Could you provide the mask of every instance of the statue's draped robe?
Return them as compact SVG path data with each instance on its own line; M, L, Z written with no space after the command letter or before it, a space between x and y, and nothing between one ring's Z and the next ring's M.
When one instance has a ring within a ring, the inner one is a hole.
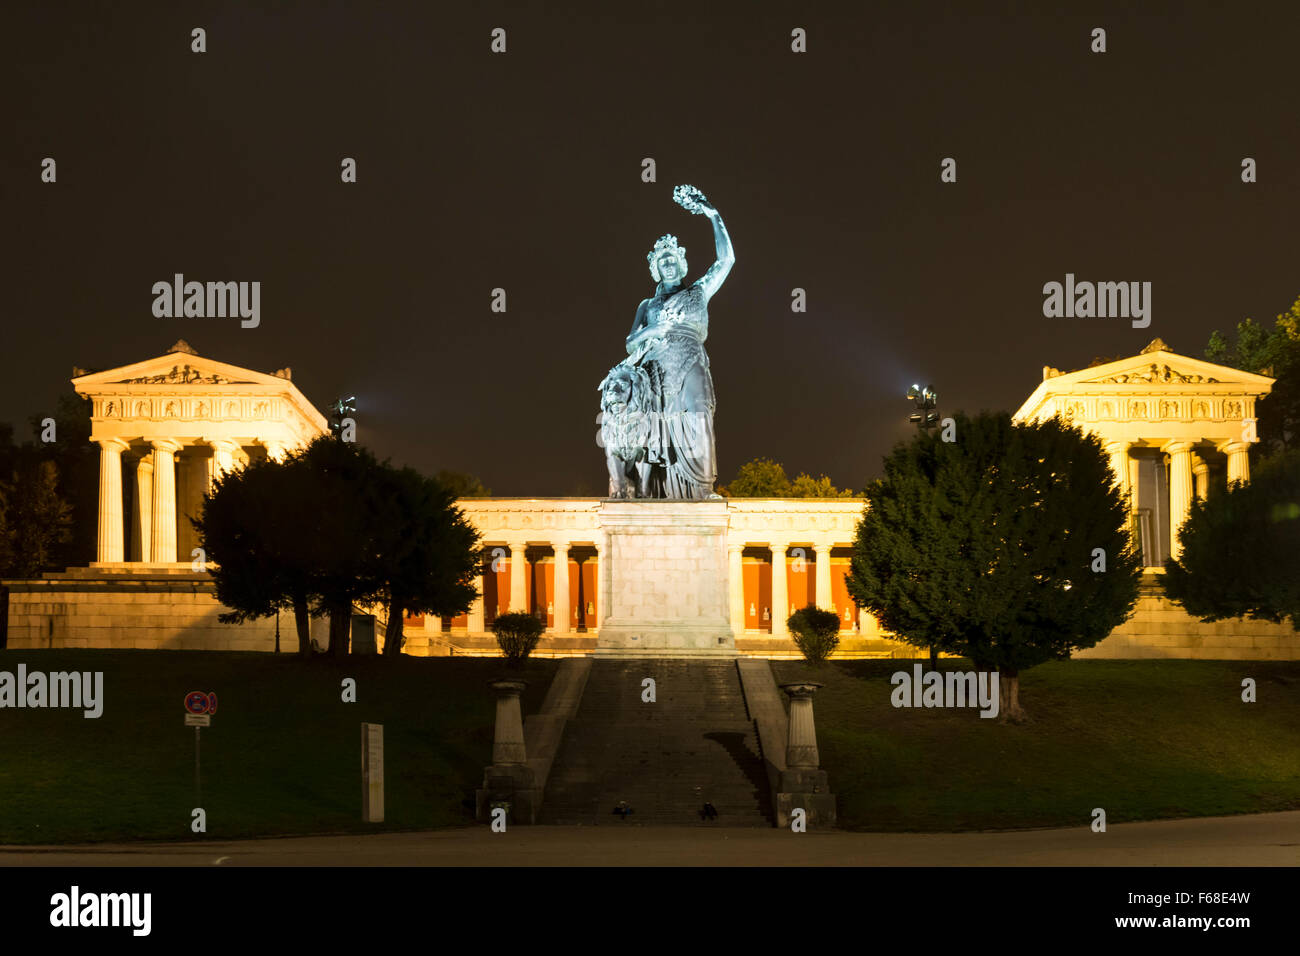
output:
M647 309L647 335L626 362L647 372L651 385L652 398L649 410L657 413L647 438L646 459L654 467L648 494L657 498L702 499L711 496L716 478L716 464L713 422L716 401L707 354L703 346L708 331L707 300L699 281L664 299L653 299Z

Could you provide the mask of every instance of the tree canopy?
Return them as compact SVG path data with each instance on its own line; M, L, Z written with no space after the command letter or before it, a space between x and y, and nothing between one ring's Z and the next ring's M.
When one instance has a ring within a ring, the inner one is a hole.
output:
M896 447L884 460L885 476L867 486L867 507L858 527L848 589L856 602L876 615L883 627L913 645L969 656L979 669L999 669L1003 718L1019 720L1018 672L1047 660L1068 658L1071 650L1093 646L1127 618L1136 601L1141 564L1130 543L1127 505L1114 483L1100 440L1056 419L1041 423L1013 424L1006 413L983 413L975 417L954 415L956 440L949 443L929 430Z
M1166 594L1204 621L1247 616L1276 622L1289 619L1293 627L1300 628L1300 448L1265 459L1255 468L1251 481L1235 485L1194 503L1180 532L1181 558L1166 562Z
M826 475L815 478L806 473L801 473L791 482L783 466L769 458L759 457L741 466L735 479L728 485L719 487L719 492L728 497L824 498L853 497L853 491L837 489Z
M1264 374L1276 379L1272 392L1256 404L1258 442L1252 448L1252 465L1271 454L1300 447L1300 297L1288 311L1277 316L1271 329L1248 318L1237 324L1233 337L1227 338L1215 330L1205 350L1207 360L1257 374Z
M330 615L330 652L346 655L353 604L385 603L390 631L385 649L398 654L402 643L401 619L405 612L450 615L466 610L476 595L472 582L477 566L477 534L465 521L448 489L410 469L397 469L353 443L323 436L279 462L263 459L219 478L194 524L216 580L218 599L232 609L223 619L237 622L293 609L301 653L310 651L309 615Z

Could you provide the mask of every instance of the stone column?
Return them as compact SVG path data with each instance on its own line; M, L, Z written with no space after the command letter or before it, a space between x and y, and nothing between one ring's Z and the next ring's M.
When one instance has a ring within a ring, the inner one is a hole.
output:
M1110 464L1115 483L1127 498L1130 492L1129 451L1130 443L1126 441L1110 441L1105 444L1105 450L1110 459Z
M529 610L528 603L526 570L526 543L520 542L510 544L511 555L510 559L511 563L510 572L511 588L509 606L510 612L525 612Z
M743 544L728 544L729 619L734 636L742 636L745 630L745 616L743 558Z
M553 603L554 607L552 633L559 635L568 634L570 630L570 620L571 610L570 599L569 554L570 545L566 543L557 543L553 545L555 566L553 582L554 592Z
M283 442L272 439L264 439L259 442L266 448L268 457L272 460L277 461L282 461L286 455L286 446Z
M1227 456L1227 482L1229 487L1236 482L1245 483L1249 481L1249 461L1248 457L1249 443L1241 441L1228 441L1219 445L1219 450Z
M771 637L776 638L789 638L789 633L786 621L789 616L788 579L786 555L789 546L787 542L777 541L769 543L772 553L772 572L771 601L772 626Z
M175 454L182 448L178 442L164 439L152 441L154 462L152 523L151 532L151 560L160 563L173 563L177 561L175 465Z
M149 562L151 558L151 539L153 488L153 464L150 456L142 456L137 463L134 500L132 556L131 560L141 562Z
M815 549L815 602L818 608L834 611L832 591L831 558L831 546L827 544L816 544Z
M586 625L588 633L598 633L602 621L612 606L612 596L605 593L607 577L604 566L605 556L609 554L608 545L609 535L605 534L604 540L595 543L595 562L593 574L593 595L588 598L588 602L594 604L594 613L586 617Z
M121 453L130 446L122 439L110 438L99 441L101 453L99 491L97 561L102 562L117 563L124 562L124 527L121 467Z
M1194 456L1192 470L1194 478L1195 495L1196 499L1204 501L1208 496L1208 464L1200 456Z
M786 762L788 770L815 770L819 768L819 754L817 745L812 700L813 695L823 685L815 682L796 682L779 685L790 697Z
M492 761L494 766L521 764L526 762L525 744L520 705L520 695L526 686L525 681L505 679L491 682L490 687L496 692L496 714Z
M208 441L213 449L211 481L223 475L230 472L234 469L234 453L239 447L237 443L231 440L219 439ZM211 482L208 489L211 490Z
M486 630L484 604L485 585L483 556L480 554L478 569L473 582L477 592L467 614L467 630L469 634L483 634Z
M1184 440L1177 440L1166 443L1162 448L1171 457L1169 497L1170 515L1170 555L1176 559L1182 554L1178 539L1178 532L1188 515L1193 492L1193 482L1191 466L1191 453L1192 443Z

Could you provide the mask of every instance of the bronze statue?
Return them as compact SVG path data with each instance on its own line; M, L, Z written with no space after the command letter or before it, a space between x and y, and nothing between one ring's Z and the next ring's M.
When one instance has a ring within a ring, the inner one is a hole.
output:
M673 235L662 235L646 258L657 287L654 296L641 302L626 342L628 357L612 369L599 386L602 394L601 435L610 476L610 498L706 499L720 497L713 492L717 474L713 422L716 401L704 343L708 333L707 306L736 261L731 241L719 214L699 190L685 184L674 189L674 200L692 213L706 215L712 221L717 259L701 277L686 286L687 263L684 250Z

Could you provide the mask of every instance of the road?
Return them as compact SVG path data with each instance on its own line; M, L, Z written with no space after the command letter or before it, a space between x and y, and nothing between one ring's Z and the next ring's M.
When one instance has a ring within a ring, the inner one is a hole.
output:
M0 847L0 866L707 866L1300 866L1300 811L1110 825L1106 833L1094 833L1086 826L1064 829L942 834L811 832L802 834L766 829L602 825L597 827L517 827L500 834L483 827L424 832L154 844L47 847Z

